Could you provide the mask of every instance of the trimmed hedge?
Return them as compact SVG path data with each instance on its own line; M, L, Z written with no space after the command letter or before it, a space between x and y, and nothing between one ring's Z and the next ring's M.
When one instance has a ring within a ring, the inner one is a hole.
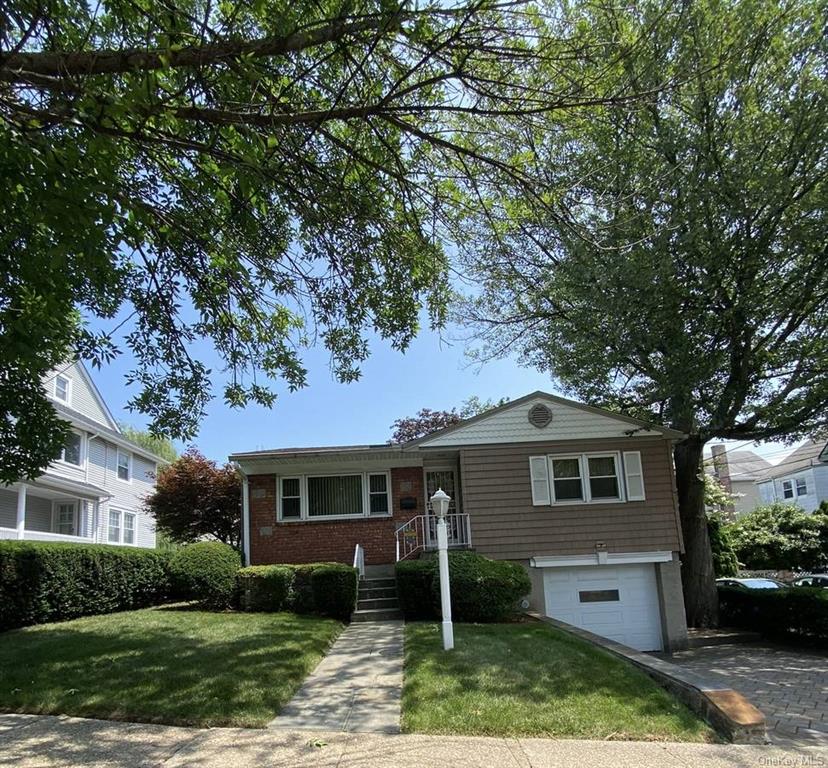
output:
M29 625L77 618L81 616L141 608L165 602L173 595L168 553L156 551L104 545L19 541L0 541L0 630Z
M197 600L204 608L221 610L231 607L236 594L236 578L241 562L239 553L229 545L216 541L205 541L187 545L174 552L170 560L170 566L176 585L186 598Z
M754 630L771 639L786 639L792 636L810 641L828 642L828 589L796 587L774 590L752 590L719 586L720 624Z
M396 576L398 600L401 609L407 619L432 619L439 616L439 603L435 603L435 597L432 587L435 578L436 558L422 558L415 560L404 560L396 563Z
M345 621L349 620L356 606L358 585L358 573L355 568L341 564L325 564L314 569L311 574L311 583L316 612Z
M515 611L519 600L531 591L531 582L524 568L510 561L496 561L469 551L449 552L452 613L454 620L468 622L496 622L506 618ZM440 591L438 562L436 556L409 563L403 562L396 564L397 585L400 604L406 618L439 618Z
M339 563L311 563L313 564L251 566L237 571L237 590L241 609L248 611L275 611L286 610L301 614L320 614L345 621L349 619L356 605L358 585L358 574L355 568Z
M294 574L290 567L275 565L258 565L240 569L237 574L237 580L239 596L239 603L242 610L252 612L277 612L283 609L289 593Z

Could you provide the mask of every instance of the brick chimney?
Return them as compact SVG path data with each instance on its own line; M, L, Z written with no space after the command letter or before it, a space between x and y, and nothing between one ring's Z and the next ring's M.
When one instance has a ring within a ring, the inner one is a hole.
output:
M723 444L716 444L711 446L714 473L717 479L728 493L733 493L732 489L727 452L727 447Z

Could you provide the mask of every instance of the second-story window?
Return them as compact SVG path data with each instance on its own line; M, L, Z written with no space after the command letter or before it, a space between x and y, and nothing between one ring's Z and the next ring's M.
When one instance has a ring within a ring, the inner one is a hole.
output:
M57 375L55 379L54 392L55 398L68 404L70 397L70 381L68 377L61 375Z
M65 443L56 457L60 461L77 466L82 466L82 438L80 434L74 431L69 433Z
M129 481L131 477L131 454L120 450L118 450L117 457L117 475L120 480Z
M807 483L805 479L800 477L795 479L796 487L796 495L799 496L807 495Z

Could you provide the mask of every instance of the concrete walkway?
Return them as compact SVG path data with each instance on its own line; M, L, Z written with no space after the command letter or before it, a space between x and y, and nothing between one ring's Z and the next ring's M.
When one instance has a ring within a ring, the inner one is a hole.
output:
M0 766L19 768L240 768L490 768L568 768L575 766L618 768L759 768L763 766L825 766L828 762L826 749L810 747L738 746L719 744L697 744L493 738L313 732L277 729L194 729L59 717L24 715L0 715Z
M269 728L304 729L350 732L400 733L400 724L403 658L403 621L398 621L351 623L335 642L330 651L275 720L269 724Z

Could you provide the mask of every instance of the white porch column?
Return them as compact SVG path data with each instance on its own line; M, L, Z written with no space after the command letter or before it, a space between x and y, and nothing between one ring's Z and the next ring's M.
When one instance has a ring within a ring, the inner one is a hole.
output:
M27 493L27 487L25 484L21 483L18 489L16 516L17 539L23 540L25 531L25 520Z

